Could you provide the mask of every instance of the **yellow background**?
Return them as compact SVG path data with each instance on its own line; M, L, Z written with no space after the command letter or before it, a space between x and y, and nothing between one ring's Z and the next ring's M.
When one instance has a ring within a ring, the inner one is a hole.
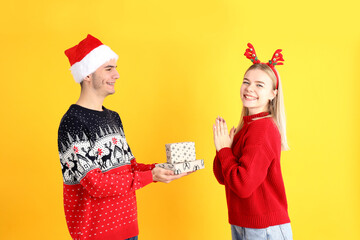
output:
M359 3L355 0L331 1L286 1L196 0L169 1L165 0L69 1L20 1L2 1L0 10L1 76L1 109L0 239L70 239L65 220L62 203L62 179L57 149L57 130L61 117L79 95L79 87L72 78L64 50L74 45L90 33L112 48L119 55L118 68L120 77L116 85L116 94L107 98L103 105L120 113L124 124L127 139L138 162L150 163L166 161L164 144L182 141L196 141L197 158L205 158L206 169L169 184L151 184L137 192L139 217L140 239L190 239L230 239L230 227L227 221L227 211L224 188L217 183L212 172L212 162L215 151L212 138L212 124L219 114L231 125L238 125L241 106L239 91L242 75L251 64L243 55L248 41L253 43L261 60L267 61L278 47L283 49L285 65L278 68L282 78L286 108L290 150L282 154L282 164L294 236L296 240L341 239L360 239L360 169L359 124L360 54Z

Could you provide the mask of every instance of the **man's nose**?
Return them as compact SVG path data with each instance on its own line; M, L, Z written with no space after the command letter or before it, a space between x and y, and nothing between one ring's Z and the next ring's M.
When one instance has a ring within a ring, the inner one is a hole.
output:
M112 76L116 79L118 79L120 76L117 70L115 68L114 76Z

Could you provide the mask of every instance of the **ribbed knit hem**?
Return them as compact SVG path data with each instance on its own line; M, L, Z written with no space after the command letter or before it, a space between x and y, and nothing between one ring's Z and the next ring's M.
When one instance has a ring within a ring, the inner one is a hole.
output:
M88 236L84 238L74 238L74 240L80 240L84 239L91 240L112 240L116 239L121 240L130 238L139 235L138 223L136 222L128 224L127 224L126 228L122 228L121 230L115 231L114 230L112 231L104 232L100 234L96 234L97 236L92 235L91 237Z
M230 209L229 214L229 223L233 225L236 225L241 227L250 228L266 228L270 226L280 225L281 224L290 223L290 220L287 212L279 212L271 213L266 215L252 216L241 215L234 212L233 213Z

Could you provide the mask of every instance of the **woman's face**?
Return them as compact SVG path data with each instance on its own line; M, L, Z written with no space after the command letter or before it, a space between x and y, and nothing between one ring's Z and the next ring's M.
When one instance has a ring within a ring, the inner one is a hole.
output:
M261 112L268 111L269 100L271 100L276 96L277 90L273 90L273 84L271 79L266 73L259 69L252 69L245 74L243 82L241 86L240 93L244 108L245 106L248 110L250 115L256 114Z

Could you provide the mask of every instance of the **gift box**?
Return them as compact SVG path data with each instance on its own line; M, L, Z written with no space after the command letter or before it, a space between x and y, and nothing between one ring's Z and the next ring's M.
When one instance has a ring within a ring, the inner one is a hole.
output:
M166 149L167 163L156 164L157 167L160 167L174 171L175 174L179 174L187 172L195 171L204 168L204 160L200 159L201 160L196 160L195 147L195 142L182 142L178 143L165 144Z
M173 164L185 162L194 161L196 160L195 146L195 142L179 142L181 143L176 143L166 144L165 147L166 149L167 163Z
M157 167L159 167L170 170L174 171L175 175L187 172L195 171L204 168L204 160L202 159L199 160L191 161L173 164L169 163L156 164Z

